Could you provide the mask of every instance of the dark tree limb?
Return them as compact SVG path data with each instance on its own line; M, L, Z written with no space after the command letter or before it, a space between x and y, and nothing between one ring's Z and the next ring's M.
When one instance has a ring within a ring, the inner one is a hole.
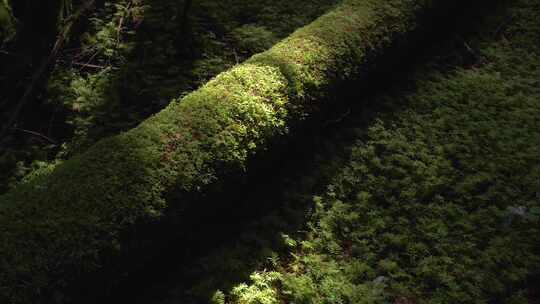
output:
M56 145L58 143L55 140L45 135L38 132L33 131L20 128L13 128L13 130L15 130L28 134L41 138L51 143Z

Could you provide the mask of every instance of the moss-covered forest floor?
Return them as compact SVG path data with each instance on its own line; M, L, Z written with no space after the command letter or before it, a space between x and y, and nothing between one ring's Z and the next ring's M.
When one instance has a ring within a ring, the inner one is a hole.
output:
M331 103L336 105L323 121L315 121L286 140L253 174L248 189L233 189L219 198L221 203L231 201L235 207L222 214L215 214L193 226L192 237L162 250L154 261L135 271L102 303L122 302L151 304L196 303L226 304L331 303L536 303L540 302L540 102L540 0L515 0L486 5L493 8L471 12L453 27L417 47L412 57L404 57L402 64L385 68L367 92L357 89L367 87L354 83ZM129 129L183 93L190 92L220 72L266 48L324 12L338 1L326 0L298 1L197 1L186 24L178 21L182 7L163 1L139 11L121 5L96 18L77 50L66 51L65 62L92 63L92 68L58 63L42 96L41 111L50 114L46 119L36 120L29 109L19 127L38 131L56 142L15 133L8 140L10 148L0 152L0 193L15 186L22 178L79 153L103 137ZM117 30L119 20L127 20L127 30L119 41ZM182 30L181 39L173 35Z
M477 13L465 28L447 37L438 39L406 68L396 73L399 80L379 86L372 96L350 94L334 119L307 131L301 144L289 146L290 160L283 161L272 177L267 177L247 194L231 198L250 206L256 202L261 210L273 210L267 215L264 211L247 213L252 220L220 234L213 230L199 235L200 251L154 272L159 278L132 283L141 291L128 293L136 303L522 303L539 302L540 246L540 56L540 2L528 0L518 0L499 5L490 12ZM233 212L226 218L204 224L211 226L248 220ZM119 290L118 299L125 299L126 293Z

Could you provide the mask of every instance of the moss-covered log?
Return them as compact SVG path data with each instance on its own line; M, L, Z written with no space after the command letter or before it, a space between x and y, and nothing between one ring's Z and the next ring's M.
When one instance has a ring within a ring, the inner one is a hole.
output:
M37 176L0 198L0 303L25 303L62 302L64 290L74 282L99 269L104 261L114 261L123 249L122 232L139 223L162 220L165 209L191 204L189 200L167 202L164 196L174 190L186 193L204 191L210 185L221 181L229 169L245 169L249 157L266 148L271 141L287 133L290 122L312 114L319 100L324 100L332 89L351 77L365 74L376 55L390 47L396 41L419 28L418 17L432 14L450 1L398 0L345 0L341 5L267 51L220 75L203 87L180 100L174 101L164 110L129 132L103 140L83 154L65 162L49 172Z

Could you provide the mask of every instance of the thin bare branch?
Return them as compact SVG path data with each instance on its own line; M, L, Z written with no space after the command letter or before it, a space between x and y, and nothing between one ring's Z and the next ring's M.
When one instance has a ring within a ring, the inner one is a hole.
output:
M45 135L38 132L33 131L15 127L11 129L15 130L28 134L44 139L56 145L57 144L59 144L55 140Z

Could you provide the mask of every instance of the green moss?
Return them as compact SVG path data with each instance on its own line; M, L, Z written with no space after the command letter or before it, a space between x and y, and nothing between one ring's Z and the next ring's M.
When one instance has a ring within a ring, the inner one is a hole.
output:
M113 261L126 249L120 234L140 223L161 220L165 209L190 205L188 201L175 202L178 206L169 206L164 197L172 191L203 191L208 184L219 182L226 174L223 168L244 169L248 157L267 147L269 141L286 133L289 121L298 116L307 116L317 109L316 103L330 94L329 89L363 70L368 61L367 55L384 51L396 36L415 30L415 16L432 8L413 1L356 1L350 0L305 28L301 29L270 50L220 75L198 90L169 106L131 131L99 142L85 153L57 166L53 172L36 177L0 198L0 303L32 303L43 301L62 302L69 285L100 269L104 260ZM113 271L111 276L103 279L115 281Z

